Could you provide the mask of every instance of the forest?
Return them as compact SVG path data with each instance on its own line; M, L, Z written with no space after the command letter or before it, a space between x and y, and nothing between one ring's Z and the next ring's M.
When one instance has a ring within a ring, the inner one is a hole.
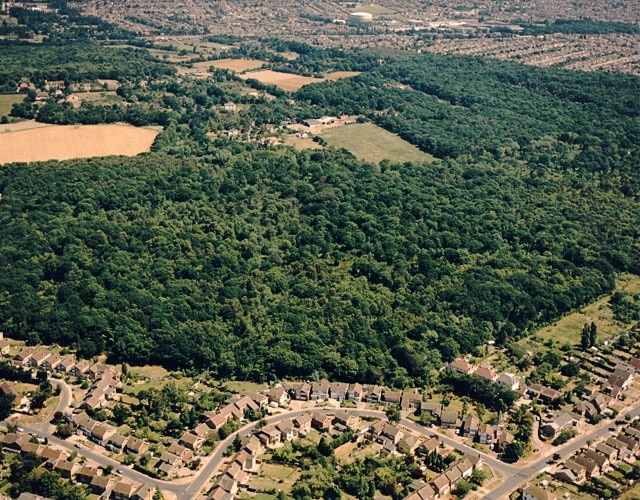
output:
M424 384L432 370L462 353L473 353L489 339L503 345L613 290L616 272L640 272L639 79L623 75L570 73L471 58L368 51L330 53L289 44L305 55L288 70L327 71L334 68L357 68L365 73L355 78L306 86L295 92L250 101L228 90L235 77L223 74L202 82L176 81L171 68L138 49L115 50L116 58L59 62L71 81L130 67L132 83L141 73L163 79L143 90L127 84L119 93L133 110L143 102L147 121L164 125L150 153L133 158L114 157L3 166L0 170L0 323L7 336L74 346L85 358L106 351L112 360L139 364L154 363L187 371L209 370L219 378L263 379L322 376L347 381L374 382L399 387ZM344 149L296 150L206 136L231 125L244 129L277 126L283 119L354 113L397 134L440 159L432 164L362 163ZM39 120L70 123L107 119L116 109L61 109L49 101ZM226 98L249 104L235 116L221 116L214 108ZM50 46L48 56L31 52L23 69L38 77L39 57L58 58ZM0 83L10 86L18 80L7 62ZM15 45L14 61L32 48ZM138 58L135 66L124 64L128 56Z

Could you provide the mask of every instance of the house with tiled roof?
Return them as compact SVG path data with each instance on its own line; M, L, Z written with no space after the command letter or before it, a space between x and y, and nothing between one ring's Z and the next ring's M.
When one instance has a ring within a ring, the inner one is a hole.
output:
M473 373L475 369L474 365L471 364L462 358L457 358L449 364L449 368L464 374L468 375Z

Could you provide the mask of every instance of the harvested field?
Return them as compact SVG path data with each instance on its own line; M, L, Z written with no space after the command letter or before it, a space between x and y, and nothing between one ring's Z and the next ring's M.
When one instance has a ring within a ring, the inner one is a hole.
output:
M0 116L6 115L8 116L12 108L13 104L22 102L25 98L25 94L4 94L0 96Z
M210 66L221 69L225 69L237 72L242 72L259 68L264 64L264 61L251 59L221 59L217 60L207 61L194 64L194 66L199 65L205 65L201 67L207 68Z
M377 163L385 159L398 163L411 162L419 163L430 162L434 160L432 156L423 152L398 136L371 123L354 124L323 130L322 135L329 145L339 148L344 148L348 150L358 158L365 161Z
M272 84L286 91L295 91L305 85L312 83L318 83L325 80L320 78L307 77L293 74L278 72L270 70L262 70L243 74L244 79L252 78L266 84Z
M15 162L28 162L52 160L60 160L115 155L133 156L149 150L158 132L150 129L116 124L112 125L60 126L51 125L22 129L8 125L0 127L0 164Z
M353 77L361 74L361 72L355 71L338 71L330 73L329 73L325 75L325 80L335 81L335 80Z
M303 138L299 138L289 134L285 140L284 144L289 146L293 146L296 150L300 151L306 149L322 149L322 146L314 141L311 137Z

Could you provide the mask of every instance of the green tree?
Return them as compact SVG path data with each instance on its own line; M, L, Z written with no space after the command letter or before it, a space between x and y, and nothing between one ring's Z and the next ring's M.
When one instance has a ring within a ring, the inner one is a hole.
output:
M401 417L399 405L389 405L385 410L385 414L390 422L393 423L397 423L399 422Z

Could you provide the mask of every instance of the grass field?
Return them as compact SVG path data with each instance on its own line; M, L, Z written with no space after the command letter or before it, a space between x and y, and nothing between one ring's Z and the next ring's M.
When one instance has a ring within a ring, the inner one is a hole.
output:
M293 146L296 150L300 151L306 149L321 149L322 147L321 145L313 141L311 137L304 138L300 138L290 135L285 138L284 144L289 146Z
M149 150L158 132L154 130L123 125L98 125L70 126L50 126L20 130L16 130L9 127L0 126L0 164L15 162L29 162L51 160L60 160L115 155L133 156Z
M238 392L255 392L265 390L266 386L265 384L260 384L251 382L241 381L229 381L224 383L228 390L235 393Z
M536 335L540 341L551 339L564 343L579 344L582 329L584 324L593 322L597 325L598 337L598 343L620 335L628 326L613 319L613 313L609 305L609 295L585 307L580 311L571 314L561 319L552 325L548 326L537 331ZM630 293L640 293L640 276L628 274L623 274L616 281L616 289L620 291L626 291Z
M324 79L327 80L334 81L340 79L348 78L360 75L361 73L362 72L352 71L337 71L330 73L326 74Z
M264 61L252 59L219 59L221 60L206 61L194 64L195 67L209 68L211 66L221 69L225 69L237 72L242 72L259 68L261 68L264 63Z
M323 81L325 79L309 77L286 73L269 70L260 70L243 74L244 79L252 78L266 84L272 84L286 91L295 91L305 85L312 83L318 83Z
M25 97L25 94L2 94L0 97L0 116L4 116L4 115L8 116L14 103L19 103L23 101Z
M271 489L280 490L286 493L291 491L292 487L295 482L299 478L301 473L293 468L282 465L263 463L259 474L250 480L251 485L264 490L269 490Z
M398 163L411 162L417 163L430 162L434 160L432 156L425 153L399 137L371 123L355 124L323 130L322 135L329 145L340 148L344 148L348 150L358 158L369 162L378 163L385 159Z

